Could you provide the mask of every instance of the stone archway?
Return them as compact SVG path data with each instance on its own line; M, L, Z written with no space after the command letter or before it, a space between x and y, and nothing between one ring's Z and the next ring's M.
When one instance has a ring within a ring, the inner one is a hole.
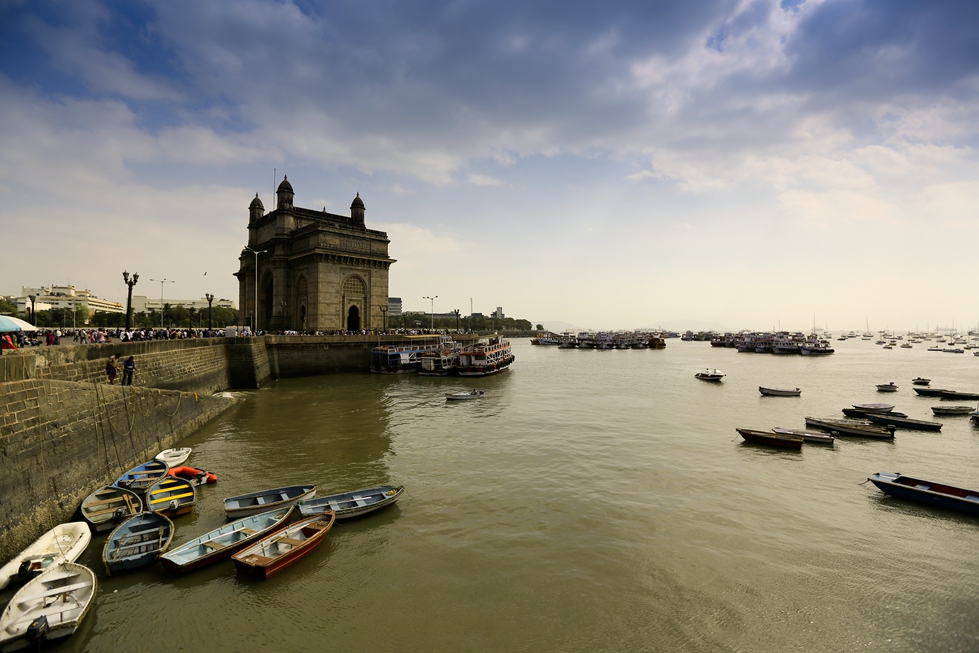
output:
M293 327L301 331L305 331L306 327L307 307L308 297L307 293L308 289L307 281L305 276L301 276L296 283L295 298L294 305L296 308L294 315L297 322Z
M345 328L353 332L367 327L367 299L366 294L367 288L363 279L358 276L349 276L343 283L342 290Z
M268 273L264 275L262 284L260 288L260 303L258 315L262 317L261 324L257 324L256 328L260 330L262 329L267 330L271 328L273 317L274 300L273 290L274 286L272 273Z
M358 331L361 329L360 318L360 312L356 304L349 307L346 323L347 323L346 329L349 331Z

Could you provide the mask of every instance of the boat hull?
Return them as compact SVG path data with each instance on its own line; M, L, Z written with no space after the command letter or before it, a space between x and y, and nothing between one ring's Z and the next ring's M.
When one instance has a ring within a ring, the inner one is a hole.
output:
M797 450L801 449L804 440L802 436L787 434L780 434L772 432L767 432L748 429L736 428L737 432L748 442L779 448Z
M891 425L897 428L902 428L914 430L939 431L942 427L942 423L899 417L887 414L877 414L871 413L866 416L870 421L878 424Z
M380 487L333 495L315 499L299 504L299 510L303 516L312 516L331 510L335 513L335 520L349 519L362 516L395 504L405 490L404 486L383 486Z
M894 435L893 428L890 429L874 425L869 422L860 423L858 422L849 423L845 420L826 419L818 418L806 417L805 422L807 427L812 427L822 429L844 435L860 437L867 437L883 439L893 439Z
M63 563L50 568L20 589L14 596L0 618L0 652L6 653L29 648L35 648L42 644L62 639L73 634L90 609L98 584L95 572L82 565L71 563ZM47 620L48 630L36 640L28 639L28 629L32 622L42 616Z
M105 532L113 529L126 519L142 511L143 507L143 501L137 493L127 489L114 486L105 486L94 492L83 500L80 510L81 514L95 532Z
M197 498L194 484L186 479L172 476L167 476L158 481L147 490L145 497L147 508L152 511L160 513L172 518L190 513L194 508Z
M972 490L909 477L900 474L884 472L879 472L868 479L883 492L900 498L967 513L974 515L979 515L979 490Z
M108 575L130 570L151 564L157 560L159 556L167 550L173 537L174 525L166 516L153 512L143 512L124 522L109 535L104 546L102 558Z
M802 437L805 443L826 444L833 445L835 441L835 437L831 434L818 432L775 427L771 430L775 433L797 435Z
M335 521L335 516L330 512L301 520L280 532L262 539L258 543L235 554L232 559L238 571L258 578L267 579L279 573L308 555L324 540ZM296 539L292 536L307 533L306 529L313 529L317 532L311 533L303 540Z
M797 396L801 396L801 389L799 388L792 389L770 388L759 386L760 395L767 396L792 397Z
M75 562L91 541L91 530L87 522L73 522L59 525L49 531L2 567L0 567L0 589L4 588L13 580L29 580L37 576L45 570L62 562ZM21 566L26 563L26 577L21 572Z
M306 485L302 486L290 486L241 495L225 499L224 505L227 519L236 519L265 512L282 507L293 506L303 500L313 499L316 493L317 485Z

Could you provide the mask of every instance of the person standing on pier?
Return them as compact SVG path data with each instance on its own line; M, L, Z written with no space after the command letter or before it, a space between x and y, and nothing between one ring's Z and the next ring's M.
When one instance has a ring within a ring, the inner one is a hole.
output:
M123 378L122 385L132 385L133 377L135 369L135 364L134 357L131 355L123 364Z
M106 373L110 384L114 384L114 381L117 375L118 369L115 363L115 359L119 356L116 354L108 358L106 365Z

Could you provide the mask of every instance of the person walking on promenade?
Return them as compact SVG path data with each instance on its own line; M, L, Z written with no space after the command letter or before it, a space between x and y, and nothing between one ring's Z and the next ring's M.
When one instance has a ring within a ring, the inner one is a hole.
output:
M108 358L106 365L106 373L110 384L114 384L114 381L117 375L118 369L115 361L118 356L117 354Z
M123 376L122 385L132 385L134 370L135 372L135 364L134 357L131 355L123 364Z

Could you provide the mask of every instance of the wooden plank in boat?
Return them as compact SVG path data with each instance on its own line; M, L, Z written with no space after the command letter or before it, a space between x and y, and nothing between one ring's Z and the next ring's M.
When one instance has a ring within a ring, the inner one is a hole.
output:
M194 496L193 492L176 495L153 499L149 502L152 504L163 502L167 502L171 500Z
M204 546L215 550L219 550L227 547L227 545L211 540L200 543Z

